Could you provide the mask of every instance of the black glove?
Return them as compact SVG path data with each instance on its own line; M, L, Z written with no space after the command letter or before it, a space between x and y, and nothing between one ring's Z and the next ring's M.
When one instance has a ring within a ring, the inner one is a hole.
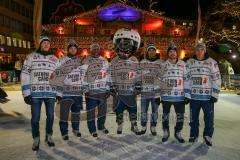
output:
M187 104L190 102L190 99L185 97L184 99L184 103Z
M24 102L29 105L32 105L32 98L30 94L29 96L25 97L24 98Z
M160 97L159 98L155 98L155 103L158 105L160 105L161 102Z
M213 103L215 103L219 100L217 98L213 97L211 97L210 101Z
M115 86L110 86L110 91L112 94L116 94L117 91L115 90L117 90Z
M104 98L108 99L110 97L111 93L109 92L107 92L106 95L106 97Z
M143 89L142 88L141 84L136 84L135 86L135 90L139 92Z
M56 101L60 102L62 99L62 97L58 96L56 96Z

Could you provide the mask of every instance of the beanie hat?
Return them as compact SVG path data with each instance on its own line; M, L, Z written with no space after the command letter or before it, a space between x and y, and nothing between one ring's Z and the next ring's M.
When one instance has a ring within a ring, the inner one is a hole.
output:
M95 49L100 49L100 48L99 44L95 44L97 43L93 44L90 46L90 52L91 52Z
M148 43L147 46L147 51L150 49L155 49L156 51L156 48L154 44L152 43Z
M72 39L70 39L68 43L67 50L69 50L69 48L73 47L78 48L76 41Z
M39 44L42 45L40 44L44 41L49 41L50 42L49 36L48 38L46 35L41 35L40 37Z
M200 49L200 48L204 49L205 53L206 51L206 47L205 43L198 43L195 48L195 50Z
M174 50L177 51L177 48L174 42L170 42L167 50L167 54L170 50Z

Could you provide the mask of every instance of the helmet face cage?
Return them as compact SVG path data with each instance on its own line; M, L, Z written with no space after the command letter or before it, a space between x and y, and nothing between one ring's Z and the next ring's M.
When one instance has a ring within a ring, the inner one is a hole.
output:
M119 29L115 34L113 40L114 45L117 53L129 54L135 54L137 50L140 46L141 39L139 33L132 29Z
M121 39L117 39L116 42L115 47L117 52L121 52L125 54L134 54L137 50L137 44L138 46L137 42L131 39L125 38L119 38Z

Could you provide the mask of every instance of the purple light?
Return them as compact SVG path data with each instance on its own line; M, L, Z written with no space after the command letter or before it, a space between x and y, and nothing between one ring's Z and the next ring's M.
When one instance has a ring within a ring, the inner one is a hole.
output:
M140 12L134 9L122 6L111 6L113 7L106 8L98 12L98 18L104 21L111 21L115 20L120 19L123 21L130 21L130 22L139 20L141 16Z

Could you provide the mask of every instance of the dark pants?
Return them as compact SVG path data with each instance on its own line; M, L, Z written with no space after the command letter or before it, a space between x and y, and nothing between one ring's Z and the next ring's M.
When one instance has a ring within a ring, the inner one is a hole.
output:
M15 82L20 82L21 70L15 70L17 78L17 81Z
M62 136L67 135L68 133L68 129L69 113L71 110L71 117L72 129L76 131L79 131L80 117L80 111L82 107L82 97L80 96L64 96L60 103L60 119L59 126L60 124L60 129Z
M184 102L171 102L163 101L163 111L162 120L163 130L169 130L169 116L171 107L173 104L175 111L176 115L176 119L175 132L176 133L181 131L183 127L184 121L185 106Z
M144 128L147 124L148 118L148 109L151 102L152 109L151 120L151 126L156 127L157 123L158 115L158 108L159 106L155 103L155 99L153 98L141 98L141 124Z
M86 101L87 117L87 122L88 128L90 133L96 132L96 128L95 121L96 117L95 112L96 108L98 109L98 113L97 118L98 118L97 122L97 126L98 130L103 130L105 127L106 116L107 108L106 100L106 96L104 93L104 96L100 96L103 98L97 98L92 96L86 97Z
M201 108L202 108L204 114L204 118L205 126L203 136L207 136L212 137L214 130L214 103L213 103L209 100L191 100L190 103L190 128L191 126L190 133L190 137L198 137L199 135L199 116Z
M31 117L32 134L33 138L38 137L40 136L39 129L39 125L41 110L42 103L44 102L46 109L46 117L47 115L46 122L46 134L52 135L53 131L52 129L54 120L54 110L55 98L32 98L31 112L32 118Z
M129 98L131 101L130 103L126 102L127 101L123 98L117 97L115 97L115 101L114 104L116 107L115 106L114 111L116 114L116 120L117 124L119 124L123 123L123 114L124 110L127 110L129 113L129 118L131 122L136 122L137 120L137 111L136 96L129 96Z

